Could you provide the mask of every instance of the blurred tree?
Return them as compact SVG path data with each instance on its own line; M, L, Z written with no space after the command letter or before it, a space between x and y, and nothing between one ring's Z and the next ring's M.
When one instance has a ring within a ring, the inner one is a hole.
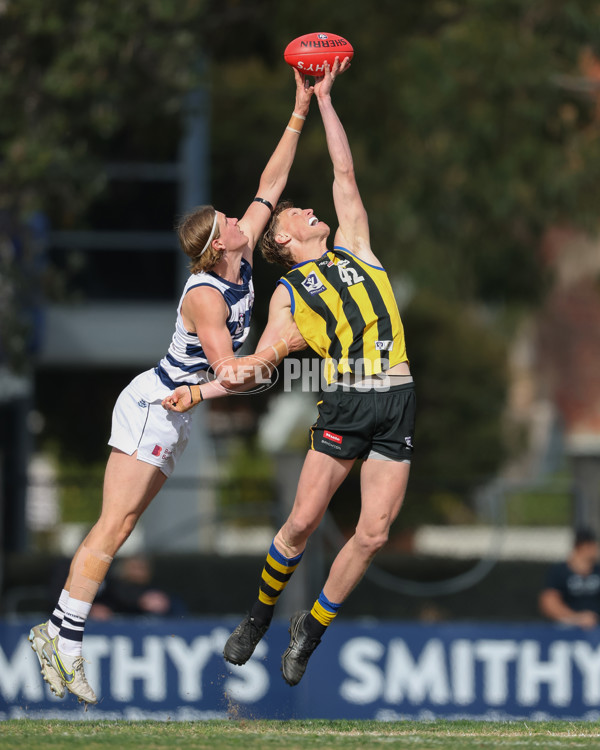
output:
M43 212L55 226L71 225L105 184L101 161L111 152L120 133L151 121L155 127L180 106L181 93L191 87L197 50L193 33L186 26L192 14L198 14L199 2L182 2L175 6L155 0L94 3L83 1L49 0L42 5L32 0L8 0L0 5L0 65L4 73L0 80L0 211L4 217L2 279L6 293L0 310L1 358L10 369L25 368L29 351L25 342L35 336L33 318L23 301L39 297L41 245L32 239L31 217ZM135 146L130 147L128 156L135 159ZM158 153L162 143L158 139L154 147ZM22 322L19 328L13 324L14 318Z
M256 169L248 169L252 156L264 153L270 132L263 125L282 116L289 104L281 93L287 82L281 54L286 42L308 30L326 29L347 36L356 52L350 72L336 85L335 102L350 136L359 183L369 212L374 246L388 268L408 272L417 283L454 299L473 298L500 304L535 303L544 285L537 254L539 237L548 225L564 221L595 228L599 188L595 179L600 163L600 142L593 124L594 102L585 95L585 86L567 85L581 77L580 59L587 49L600 50L599 9L592 0L541 0L533 4L527 0L473 0L412 3L378 0L367 11L360 0L326 4L318 0L305 0L301 13L291 4L271 2L269 17L261 17L264 45L253 49L241 66L231 40L214 40L219 58L213 89L215 117L223 128L213 144L220 164L227 161L231 169L216 176L215 191L225 191L233 171L242 196L244 180L252 179ZM330 171L320 125L313 112L303 133L300 156L293 170L288 191L299 203L309 204L324 220L331 220ZM246 124L243 142L235 136L241 111ZM274 93L267 101L259 94L262 87Z
M436 294L427 305L429 325L407 319L409 351L419 369L421 412L431 409L439 451L456 439L459 422L473 419L471 433L481 447L461 469L479 475L498 465L498 382L488 374L498 361L496 351L481 347L482 337L466 335L462 348L449 349L434 312L460 320L457 303L483 303L507 307L535 304L543 284L537 253L539 236L547 226L566 221L595 230L600 149L594 122L594 104L581 84L580 56L600 49L600 10L593 0L473 0L414 3L377 0L366 8L362 0L323 4L322 0L304 0L302 7L273 0L105 0L102 4L88 0L3 0L0 7L0 208L20 227L33 210L43 210L55 227L81 226L91 200L105 187L102 160L171 159L177 147L184 94L199 83L198 56L205 56L212 101L212 201L234 216L243 210L290 106L291 74L281 55L289 39L312 30L330 30L348 37L355 49L354 65L335 88L336 105L349 132L359 183L370 216L373 247L389 270L407 275L418 291ZM319 118L314 110L307 122L286 194L332 224L331 171ZM267 301L279 271L258 267L255 331L264 324ZM469 347L478 346L485 378L456 363L469 362ZM495 393L489 404L475 393L458 396L483 382ZM428 462L445 476L451 467L435 464L436 458ZM429 354L422 366L415 347Z
M363 1L349 0L342 4L305 0L301 13L287 3L272 3L263 45L246 56L243 68L234 49L217 44L219 64L214 70L213 108L220 126L213 145L217 162L229 168L216 173L213 185L218 201L225 200L232 176L241 196L248 194L243 185L258 171L253 159L264 152L267 134L264 124L282 118L288 105L283 92L288 80L280 55L287 41L309 30L329 30L348 37L356 52L350 72L336 84L335 101L351 141L358 181L370 218L373 248L389 271L403 274L417 288L417 297L405 312L409 352L419 383L419 460L415 460L411 492L418 486L427 494L428 513L450 515L456 499L495 473L505 457L501 419L507 384L503 356L520 309L538 305L547 281L537 251L547 226L569 222L597 232L598 172L600 165L600 143L594 123L595 101L587 95L580 59L600 47L598 4L587 1L465 0L461 2L402 3L379 0L366 11ZM331 171L321 126L314 111L307 121L286 193L299 205L311 206L320 218L335 224L331 195ZM260 271L257 275L257 299L266 298L278 273ZM434 497L431 478L444 483L450 494ZM473 317L473 310L483 303L500 314ZM245 112L244 146L236 135L240 112ZM274 93L267 101L260 94L261 86Z
M145 138L150 140L156 159L168 157L177 142L155 134L182 106L182 94L194 85L199 43L190 22L198 18L206 3L189 0L175 4L158 0L108 0L100 4L83 0L49 0L41 6L33 0L6 1L0 8L0 63L5 74L0 82L0 142L3 155L0 172L0 198L4 205L14 206L20 211L43 208L57 220L77 215L104 184L99 164L101 158L118 156L119 138L134 131L138 137L125 144L128 159L147 157Z
M488 482L506 458L508 447L504 440L502 419L506 402L506 342L501 332L491 325L483 310L454 301L445 301L428 291L423 291L414 297L403 313L404 324L408 333L408 351L413 375L417 384L418 417L415 438L416 453L411 470L411 482L401 523L410 523L413 517L437 521L466 520L464 499L470 500L474 490Z
M27 223L32 212L44 212L54 228L81 227L91 201L106 187L105 160L174 161L177 152L186 93L205 81L207 68L201 74L200 57L211 55L206 40L216 28L248 19L260 11L260 1L249 8L233 3L211 9L208 0L109 0L99 3L88 0L48 0L42 4L33 0L6 0L0 3L0 65L4 73L0 80L0 210L14 230L10 240L20 248L28 243ZM12 298L24 297L20 292L33 283L25 260L33 254L26 251L4 253L3 281L17 289ZM11 346L4 345L4 356L16 364L13 352L21 349L11 336ZM15 316L14 306L3 305L0 310L4 322Z
M577 75L583 50L600 48L598 6L589 0L541 0L534 5L524 0L468 0L416 4L379 0L367 14L361 0L348 0L341 6L306 0L299 15L296 7L270 0L211 2L207 0L109 0L100 4L82 0L49 0L41 7L33 0L7 0L0 7L0 63L5 73L0 82L0 206L16 207L20 215L40 206L56 221L68 224L103 186L102 158L170 158L176 146L183 94L198 82L197 58L202 53L214 62L207 70L213 98L213 200L239 213L273 144L271 122L280 122L289 108L290 69L281 61L285 42L311 28L332 29L349 37L356 51L353 67L336 91L336 102L351 137L359 180L371 217L374 245L391 271L400 267L418 282L446 296L506 303L534 301L542 279L536 255L538 236L548 224L565 220L592 225L598 200L595 176L600 156L590 100L563 84L567 77ZM324 158L324 140L316 116L309 121L287 192L300 203L309 201L324 219L332 219L329 167Z

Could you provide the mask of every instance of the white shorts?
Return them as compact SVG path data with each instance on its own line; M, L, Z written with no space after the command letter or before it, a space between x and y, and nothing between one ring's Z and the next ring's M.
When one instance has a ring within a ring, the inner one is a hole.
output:
M130 455L137 451L137 459L158 466L168 478L171 474L179 457L185 449L190 435L192 411L181 414L165 410L161 405L161 401L173 391L161 382L154 370L148 370L135 377L118 397L113 410L111 435L108 444Z

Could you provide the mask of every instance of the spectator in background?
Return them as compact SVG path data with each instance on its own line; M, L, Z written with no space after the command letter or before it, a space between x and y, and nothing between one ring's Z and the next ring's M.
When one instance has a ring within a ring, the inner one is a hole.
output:
M558 563L549 568L545 587L539 596L539 606L541 613L550 619L563 624L576 626L586 629L591 629L597 626L600 618L600 567L598 563L600 548L595 533L589 529L576 530L573 549L566 562Z
M158 617L174 617L181 616L187 612L187 608L181 599L162 590L154 580L151 562L145 556L132 556L119 561L114 570L111 570L102 585L90 611L90 618L98 620L109 620L115 615L146 615Z

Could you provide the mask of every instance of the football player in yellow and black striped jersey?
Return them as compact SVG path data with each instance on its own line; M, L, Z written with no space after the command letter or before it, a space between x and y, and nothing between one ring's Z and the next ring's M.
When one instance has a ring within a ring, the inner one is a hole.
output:
M325 360L324 372L327 383L331 384L341 375L347 374L367 376L376 375L407 361L403 327L389 279L384 269L366 262L343 246L337 245L317 259L296 264L280 281L289 292L290 310L302 336L310 347Z
M310 432L310 447L301 474L292 511L270 546L261 577L258 596L249 614L230 636L223 653L227 661L244 665L269 627L276 602L301 560L309 536L318 526L332 497L357 459L364 459L361 469L361 512L354 534L337 555L323 588L310 610L297 612L291 619L291 641L281 660L284 679L293 686L303 677L308 660L342 605L366 571L376 552L383 546L404 499L413 448L415 397L407 356L403 328L389 278L371 248L367 215L355 180L352 157L346 134L331 101L331 88L336 75L348 68L349 61L337 62L315 81L314 91L322 117L334 172L333 199L339 224L331 250L326 247L331 228L317 218L311 208L302 209L285 202L276 207L262 241L263 256L288 268L271 298L268 323L256 349L260 351L277 341L285 330L287 340L292 319L306 343L324 360L327 385L320 397L318 417ZM201 386L204 399L218 396L215 384ZM176 391L168 408L185 401L186 393Z
M288 268L272 296L268 325L257 347L263 347L292 316L306 343L325 360L325 375L328 385L319 400L319 416L311 431L311 446L304 463L292 512L274 539L263 570L258 599L251 611L257 629L266 630L277 599L303 554L308 537L316 529L331 499L357 458L364 459L361 470L362 505L355 533L337 555L324 586L310 611L297 612L291 619L290 644L282 659L283 676L289 684L297 684L303 675L308 659L342 604L364 574L375 553L386 543L389 531L404 499L413 447L415 402L401 319L388 276L370 246L368 218L357 187L348 139L331 102L331 85L340 68L339 63L314 85L334 170L333 197L339 225L330 251L327 246L331 228L317 218L311 208L302 209L285 202L277 206L263 238L263 256ZM227 643L225 657L236 663L245 640L243 622Z

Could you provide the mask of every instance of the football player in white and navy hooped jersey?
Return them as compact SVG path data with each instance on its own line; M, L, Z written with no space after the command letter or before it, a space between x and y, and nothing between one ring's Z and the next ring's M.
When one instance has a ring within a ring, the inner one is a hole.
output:
M295 110L260 178L258 193L240 219L230 217L210 206L199 207L183 218L178 227L180 244L190 260L190 274L178 306L174 334L167 353L155 367L137 376L121 393L115 405L109 444L112 448L106 468L101 515L75 554L66 583L49 621L31 628L29 640L40 661L42 673L54 693L61 698L67 689L85 703L95 703L97 699L86 678L81 654L84 626L93 601L115 555L135 526L139 518L171 473L189 438L191 414L175 414L164 410L160 403L177 385L185 385L191 394L199 394L199 384L207 381L216 364L224 365L223 370L232 380L220 379L226 387L235 381L236 370L245 371L258 361L253 357L234 357L248 335L253 302L252 269L253 250L286 183L313 90L307 78L294 70L296 82ZM294 346L291 334L269 341L264 352L260 352L260 361L268 373Z
M222 278L212 271L191 274L184 287L178 308L174 334L167 353L161 360L156 369L159 378L164 385L170 388L189 383L191 374L198 374L198 378L194 378L192 382L202 382L207 372L211 371L211 364L196 331L192 332L186 328L181 311L185 297L191 290L206 287L213 289L222 296L227 308L226 327L231 337L232 349L234 353L239 350L248 336L254 296L251 264L242 257L240 268L240 283L235 283Z

